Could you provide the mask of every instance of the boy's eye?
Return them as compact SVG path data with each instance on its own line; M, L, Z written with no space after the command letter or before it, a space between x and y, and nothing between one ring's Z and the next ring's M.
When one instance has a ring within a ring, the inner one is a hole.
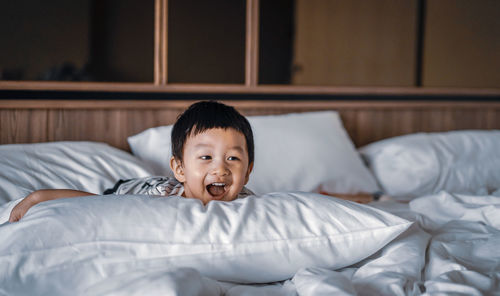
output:
M228 160L232 161L233 160L239 160L239 158L235 156L232 156L228 157Z
M211 156L206 155L199 157L203 160L210 160L211 158Z

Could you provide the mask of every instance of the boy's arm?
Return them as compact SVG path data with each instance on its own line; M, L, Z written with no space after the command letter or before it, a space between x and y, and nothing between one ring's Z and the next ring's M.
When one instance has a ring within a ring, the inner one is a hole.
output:
M27 196L13 208L10 215L9 222L15 222L20 220L31 207L41 202L57 199L64 198L77 197L82 196L95 195L95 194L82 191L73 190L67 189L45 189L39 190L33 192Z

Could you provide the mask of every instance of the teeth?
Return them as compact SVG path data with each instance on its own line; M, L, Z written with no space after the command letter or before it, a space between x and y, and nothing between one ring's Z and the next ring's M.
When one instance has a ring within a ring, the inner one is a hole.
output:
M210 185L217 186L225 186L225 183L213 183Z

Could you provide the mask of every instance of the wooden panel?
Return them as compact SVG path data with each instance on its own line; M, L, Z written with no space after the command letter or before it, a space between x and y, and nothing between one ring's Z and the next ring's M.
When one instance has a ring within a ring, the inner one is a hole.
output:
M42 142L48 140L47 127L47 110L43 109L0 109L0 143L21 143Z
M19 143L32 143L50 141L94 141L105 142L122 149L129 150L126 138L151 127L172 124L180 113L195 101L72 101L68 100L40 101L0 100L0 144ZM411 101L407 102L377 101L253 101L230 101L224 102L236 107L243 115L264 115L323 110L337 110L340 114L347 132L357 147L385 138L417 132L433 132L463 129L500 129L500 102L425 102Z
M414 84L415 78L416 27L417 1L383 0L296 0L296 20L294 50L294 66L297 70L292 75L293 84L317 85L410 86Z
M467 87L500 88L500 0L441 0L439 1L427 1L427 10L424 45L423 86L438 87Z

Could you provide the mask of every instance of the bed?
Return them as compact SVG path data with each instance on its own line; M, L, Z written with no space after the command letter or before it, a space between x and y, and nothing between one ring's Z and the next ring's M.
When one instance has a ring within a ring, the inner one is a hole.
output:
M255 135L256 151L255 168L248 185L257 195L230 203L212 202L205 206L196 200L179 198L155 198L133 195L72 198L47 202L33 207L20 222L7 223L9 212L20 199L33 190L44 188L72 188L100 194L120 179L170 174L167 165L170 125L190 101L0 101L0 295L160 295L467 295L498 295L500 291L500 102L285 101L226 101L248 116ZM360 196L369 196L368 204L349 201Z

